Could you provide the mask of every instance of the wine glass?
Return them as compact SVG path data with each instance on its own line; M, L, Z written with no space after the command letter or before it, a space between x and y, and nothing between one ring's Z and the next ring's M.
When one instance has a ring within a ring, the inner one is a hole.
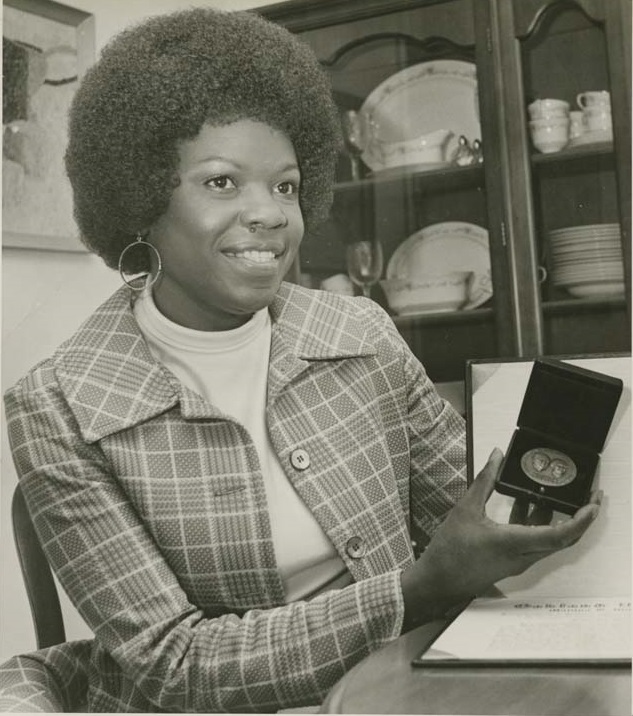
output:
M362 240L353 242L347 245L346 254L347 271L352 282L361 287L364 296L369 297L372 286L379 280L383 270L383 254L380 242L375 238L374 240Z

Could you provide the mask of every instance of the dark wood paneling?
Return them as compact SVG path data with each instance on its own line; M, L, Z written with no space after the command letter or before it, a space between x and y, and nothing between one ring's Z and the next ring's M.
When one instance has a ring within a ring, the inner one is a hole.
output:
M551 355L566 354L588 354L618 352L627 352L631 349L627 328L628 320L624 305L617 307L611 305L603 306L588 302L573 313L569 312L551 311L552 315L546 315L551 312L546 310L545 327L545 353Z
M438 314L420 319L397 318L396 323L401 333L415 354L422 362L432 380L438 382L464 380L465 365L468 359L492 358L501 355L497 344L493 311L484 308L452 314L447 320L447 314Z
M542 24L548 22L548 16L552 9L562 12L580 9L587 17L597 21L605 21L605 5L620 0L579 0L513 0L515 6L514 10L515 20L515 33L518 38L525 38L531 34L540 32ZM583 21L577 14L568 15L561 30L566 31L576 29Z
M281 2L262 7L255 7L255 11L274 21L282 24L292 31L299 32L327 27L338 24L349 23L360 20L377 18L387 14L443 4L453 0L294 0L290 2Z

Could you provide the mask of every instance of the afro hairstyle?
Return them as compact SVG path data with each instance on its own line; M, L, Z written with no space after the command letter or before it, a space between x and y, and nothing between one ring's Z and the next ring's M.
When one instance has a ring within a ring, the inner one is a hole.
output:
M307 45L283 28L251 12L224 12L205 7L152 17L121 32L104 49L98 62L88 70L75 96L70 111L66 168L73 190L75 216L84 244L110 267L116 269L122 250L147 229L166 211L174 188L177 184L178 146L182 141L195 138L205 122L218 127L244 118L264 122L286 134L294 146L301 174L300 203L307 231L326 218L331 204L335 166L340 143L340 124L328 77ZM149 270L149 257L133 251L134 259L125 270L137 272Z

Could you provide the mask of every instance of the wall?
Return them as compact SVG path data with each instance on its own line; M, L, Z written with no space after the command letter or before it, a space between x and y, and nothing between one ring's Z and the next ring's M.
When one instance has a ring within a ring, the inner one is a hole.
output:
M107 268L100 260L88 254L14 249L3 249L2 256L2 383L3 392L34 364L51 353L120 283L119 275ZM30 613L13 543L10 516L10 501L17 478L9 452L6 431L2 426L0 501L0 660L36 648ZM261 0L90 0L62 0L66 4L94 14L97 52L109 38L125 26L146 16L192 6L212 6L228 10L246 9L267 4ZM89 631L63 594L62 599L68 639L81 638L89 635Z

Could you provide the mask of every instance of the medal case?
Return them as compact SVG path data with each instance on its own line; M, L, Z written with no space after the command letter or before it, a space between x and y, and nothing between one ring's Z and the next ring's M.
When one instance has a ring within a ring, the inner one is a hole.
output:
M496 483L496 489L499 493L549 507L556 511L572 515L589 499L595 473L622 391L622 380L552 359L537 359L534 363L521 407L515 431L511 440Z

